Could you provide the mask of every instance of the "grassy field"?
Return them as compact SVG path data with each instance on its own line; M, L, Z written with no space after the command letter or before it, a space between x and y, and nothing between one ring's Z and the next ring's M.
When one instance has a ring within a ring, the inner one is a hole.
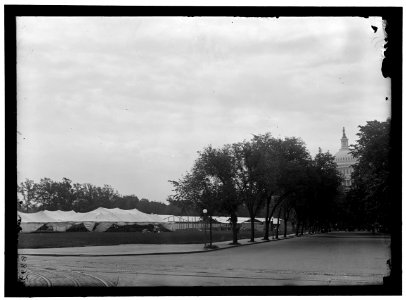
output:
M138 232L58 232L36 233L20 233L18 245L19 249L30 248L46 248L69 247L94 246L128 244L181 244L204 243L205 239L205 232L194 230L179 230L172 232L166 232L156 233L148 232L144 233ZM232 235L231 231L213 231L213 242L232 240ZM239 234L239 239L250 238L250 231L241 231ZM263 234L261 230L255 233L257 238L262 238ZM208 231L206 238L208 241L209 235Z

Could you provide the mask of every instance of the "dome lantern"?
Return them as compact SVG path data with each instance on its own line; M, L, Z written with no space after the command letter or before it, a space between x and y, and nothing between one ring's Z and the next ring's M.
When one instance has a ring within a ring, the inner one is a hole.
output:
M343 135L341 139L341 149L346 149L350 148L348 146L348 138L346 136L345 131L345 127L343 127Z

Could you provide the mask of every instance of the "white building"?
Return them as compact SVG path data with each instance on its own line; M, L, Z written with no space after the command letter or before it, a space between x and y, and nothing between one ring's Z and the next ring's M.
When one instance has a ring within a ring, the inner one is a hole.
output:
M345 188L350 188L352 184L351 179L351 175L353 171L353 165L358 161L351 155L350 150L348 144L348 139L346 136L345 132L345 128L343 126L343 135L341 139L341 147L339 151L335 154L335 161L337 164L339 172L341 173L344 179L343 178L343 183L342 183Z

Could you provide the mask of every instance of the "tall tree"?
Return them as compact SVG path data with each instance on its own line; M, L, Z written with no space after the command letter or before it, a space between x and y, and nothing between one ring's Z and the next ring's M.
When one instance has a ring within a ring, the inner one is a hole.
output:
M218 199L219 211L224 213L230 217L233 235L233 242L235 245L238 241L237 216L237 210L241 203L241 200L238 196L236 182L236 160L232 153L232 148L230 145L226 145L220 149L215 149L211 147L207 147L201 154L201 159L199 162L199 167L203 170L206 175L210 177L213 182L216 182L217 195Z
M337 219L336 212L336 203L339 193L342 180L333 156L329 152L323 153L319 147L319 152L315 157L312 165L314 172L313 177L309 177L313 181L308 183L313 187L313 200L311 209L313 213L312 218L313 227L318 229L322 228L327 231Z
M275 196L278 191L277 183L280 172L281 154L282 140L272 137L270 133L267 133L262 135L255 135L251 141L251 143L255 152L256 160L254 160L256 165L252 168L256 171L251 173L253 181L257 183L260 200L257 204L257 208L255 215L258 213L259 209L261 209L263 204L265 204L265 216L264 237L265 241L269 239L269 227L272 215L280 198ZM253 228L253 220L251 216L251 228ZM253 233L253 229L251 229L251 236ZM270 211L270 207L272 207L272 212Z
M355 145L352 145L352 155L359 160L354 166L354 171L352 175L353 183L353 194L356 194L360 203L360 208L365 217L365 221L368 225L379 226L383 227L387 229L390 223L390 210L391 208L389 194L389 184L390 168L389 164L390 138L390 119L384 122L374 121L368 121L365 126L359 126L358 140Z
M235 162L231 152L230 146L225 146L220 149L215 149L210 146L204 149L199 155L195 162L191 172L186 174L183 178L178 181L171 181L174 187L175 194L171 198L171 202L177 204L181 207L186 208L195 207L200 213L206 208L209 219L211 229L211 221L214 214L225 212L230 216L233 232L233 243L237 243L237 217L236 212L240 203L236 190L235 175Z
M283 140L279 139L274 145L273 150L275 153L273 156L277 163L274 167L272 176L275 178L273 197L266 202L267 208L266 220L269 220L265 225L264 239L268 239L269 228L270 220L274 215L277 209L286 201L290 201L290 205L284 205L287 207L294 205L291 198L300 194L300 192L307 183L307 169L311 159L308 151L304 143L301 139L294 137L290 137ZM271 205L271 209L269 209L269 205Z
M245 141L245 142L233 144L232 147L236 163L236 183L238 196L244 204L249 214L251 223L251 236L250 241L254 243L255 233L255 218L259 210L263 207L264 199L264 187L259 184L259 177L263 176L263 171L261 165L261 156L259 151L254 142Z

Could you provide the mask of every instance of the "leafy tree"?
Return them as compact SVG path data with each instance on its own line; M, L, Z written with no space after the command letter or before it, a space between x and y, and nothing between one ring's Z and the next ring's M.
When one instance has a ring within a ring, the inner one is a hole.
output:
M128 196L118 197L117 197L114 204L115 204L115 207L127 210L137 208L139 204L140 201L137 196L133 195L126 195Z
M85 211L90 211L95 209L99 207L99 205L97 196L97 187L89 183L85 183L83 184L82 185L83 200L81 201L83 205L82 209Z
M255 233L254 228L254 224L255 218L258 212L262 207L264 202L264 187L259 184L259 178L264 175L261 164L261 154L255 142L249 142L245 141L245 142L233 144L232 147L236 163L236 184L238 197L243 202L249 213L251 224L251 237L250 241L254 243L254 237Z
M240 203L237 196L235 178L235 165L230 146L225 146L221 149L215 149L210 146L198 153L199 155L195 162L191 172L187 173L183 178L178 181L171 181L174 187L175 195L172 196L171 201L177 204L185 210L194 206L200 213L206 208L210 224L210 246L211 244L211 226L212 216L221 212L225 212L230 215L233 231L233 242L237 244L237 217L236 212Z
M263 135L256 135L248 142L237 143L233 145L233 151L237 164L237 181L238 193L248 211L251 221L251 241L254 241L254 220L265 204L266 211L265 214L266 220L264 230L264 239L268 239L270 220L279 206L305 182L306 174L306 168L310 160L310 156L303 142L297 138L275 139L268 133Z
M299 138L291 137L283 140L279 139L271 150L275 152L273 156L277 163L272 170L275 181L273 195L277 196L269 198L266 204L267 210L266 219L267 221L265 226L264 239L268 239L270 218L273 217L279 206L280 212L288 215L295 204L294 197L301 195L300 191L307 185L307 172L310 160L310 155L307 150L303 141ZM271 205L271 209L269 209L269 205ZM285 204L284 202L290 202Z
M70 179L64 178L63 177L62 182L54 182L53 184L56 191L56 196L53 204L53 208L57 210L71 210L74 199L72 182Z
M264 239L268 240L270 220L274 210L276 209L276 204L275 199L280 199L275 196L278 190L277 182L280 170L282 140L274 138L268 133L261 135L255 135L251 141L251 143L255 152L255 165L249 169L256 170L250 174L252 181L256 182L260 199L257 201L255 209L251 209L250 218L251 216L251 236L253 241L253 215L258 215L261 210L264 203L266 209L265 216ZM270 206L274 206L270 214Z
M201 152L198 152L199 155L195 162L191 171L177 181L170 181L174 187L175 194L171 198L172 203L176 203L185 210L194 207L201 213L206 208L208 218L210 222L210 247L212 239L211 231L212 221L212 216L216 214L225 208L232 210L233 206L231 203L234 200L232 196L233 186L232 177L233 173L231 160L228 160L229 156L226 148L219 150L213 149L210 145ZM233 223L236 224L236 216ZM225 202L231 201L229 204Z
M211 147L206 148L201 154L201 159L199 160L198 167L202 169L211 182L215 183L216 192L218 204L218 211L224 213L230 217L233 235L233 242L235 245L238 241L237 215L236 213L241 203L237 193L236 178L236 162L232 152L232 146L227 145L220 149L215 149Z
M22 211L29 212L30 212L36 207L37 201L37 197L36 193L37 187L33 180L26 179L25 181L20 183L17 187L19 207Z
M103 187L98 187L96 188L97 194L98 204L99 206L107 208L111 208L115 207L115 203L119 197L118 192L108 185L104 185Z
M353 185L352 196L356 196L359 203L359 207L365 218L364 222L369 225L373 225L373 229L377 226L382 226L387 229L390 223L390 213L389 184L390 168L389 164L390 138L390 119L384 122L374 121L368 121L365 126L359 126L358 139L355 145L351 145L352 150L351 153L358 161L354 166L354 171L352 175Z
M36 189L37 199L40 205L39 208L43 210L45 209L50 210L55 210L57 206L58 200L57 184L48 178L44 178L40 180L41 181L37 184Z
M342 180L341 176L337 168L337 164L335 163L334 158L329 152L323 153L320 148L318 153L315 157L313 165L314 173L312 188L313 187L313 204L311 208L313 213L312 218L313 227L318 229L322 228L328 230L336 219L335 212L336 206L335 202L339 193Z
M181 207L181 202L179 203L175 200L174 200L172 196L168 196L167 198L167 202L170 204L166 207L165 214L170 215L180 215L184 213L184 209L183 211ZM187 215L199 215L197 212L193 211Z

